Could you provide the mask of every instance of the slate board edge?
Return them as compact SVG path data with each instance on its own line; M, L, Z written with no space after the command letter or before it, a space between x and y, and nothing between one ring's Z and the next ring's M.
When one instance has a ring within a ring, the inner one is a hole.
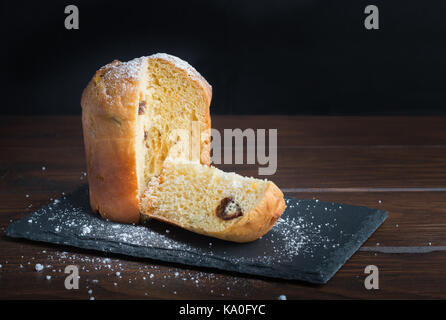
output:
M42 233L36 233L32 234L28 233L24 234L15 232L14 226L28 218L26 217L10 224L5 235L12 238L22 238L30 240L56 244L101 252L107 252L140 258L150 259L190 266L202 267L209 269L218 269L224 271L231 271L252 276L264 276L270 278L289 280L305 281L317 284L324 284L320 273L310 274L301 272L292 268L289 273L283 273L275 274L276 271L265 265L254 265L244 264L242 270L235 264L216 258L204 257L200 255L200 259L195 259L198 255L187 252L191 257L182 261L178 261L174 255L160 255L159 251L172 252L176 250L169 250L158 248L145 247L147 254L136 254L125 248L133 248L134 246L121 243L120 247L116 247L116 242L109 242L111 245L108 250L101 250L97 248L96 240L76 239L77 240L70 239L71 243L64 242L64 237L53 234L51 241Z
M336 267L334 267L331 273L317 271L311 274L314 274L310 282L318 284L326 284L343 266L359 249L370 237L383 223L387 219L388 215L388 211L378 209L365 206L348 204L344 203L337 203L347 207L354 207L368 209L374 209L377 213L374 215L369 217L369 219L373 219L375 227L374 229L370 229L369 232L364 232L365 227L366 224L363 224L361 231L354 234L352 241L357 244L351 247L345 254L340 254L343 258L341 263L335 263ZM292 196L285 195L284 198L298 201L303 200ZM328 205L332 203L327 201L319 201L319 203L324 203ZM304 274L310 274L307 270ZM302 272L299 273L303 274Z
M327 283L339 270L359 249L382 224L386 220L388 216L388 212L383 210L378 210L377 208L377 213L374 217L376 221L376 226L374 229L370 229L368 233L359 232L354 235L357 245L350 247L346 254L340 256L344 256L345 258L338 266L337 268L333 269L333 273L322 274L322 283Z

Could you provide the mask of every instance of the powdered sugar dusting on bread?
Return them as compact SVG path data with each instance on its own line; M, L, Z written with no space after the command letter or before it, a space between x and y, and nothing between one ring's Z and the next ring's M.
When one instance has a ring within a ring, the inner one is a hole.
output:
M157 53L147 57L150 59L162 59L168 61L172 63L178 68L185 70L187 73L192 79L200 82L202 86L207 86L211 87L211 86L201 74L192 66L187 62L175 56L170 55L165 53Z
M127 78L134 79L140 79L144 65L145 57L139 57L141 58L136 58L127 62L121 62L115 61L105 66L100 69L108 69L108 72L104 76L104 78L112 79L110 78L119 79Z
M109 79L138 79L141 77L144 64L147 59L162 59L167 61L175 65L176 67L186 71L187 75L192 79L199 82L203 86L207 86L212 87L200 73L192 66L187 62L175 56L170 55L165 53L157 53L152 55L139 57L126 62L121 62L116 60L102 67L100 70L107 69L107 71L104 75L104 78Z

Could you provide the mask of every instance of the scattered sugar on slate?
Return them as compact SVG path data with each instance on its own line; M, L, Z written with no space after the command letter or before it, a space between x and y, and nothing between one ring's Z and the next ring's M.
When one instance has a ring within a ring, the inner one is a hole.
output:
M92 241L102 245L106 242L112 243L113 246L148 247L164 250L168 249L169 254L176 257L200 260L204 257L215 257L219 259L223 256L228 262L237 265L238 263L267 265L291 263L296 256L314 257L314 248L328 251L339 246L339 239L343 236L341 230L338 238L329 238L325 235L327 230L334 230L337 226L335 212L341 208L339 204L316 201L309 201L285 198L286 204L293 214L284 214L270 232L259 240L270 242L260 256L258 251L254 254L248 250L237 256L225 255L228 242L223 242L219 240L205 241L205 245L192 244L188 241L178 241L176 237L177 231L173 229L160 228L153 230L151 226L129 225L110 222L89 214L88 201L77 199L66 200L65 196L60 199L56 199L48 206L42 208L28 217L28 223L34 228L54 228L44 231L54 234L60 234L66 237ZM86 266L89 258L85 257L83 261L82 270L88 273L93 270L110 270L117 287L120 281L133 281L138 279L122 279L120 272L125 270L115 263L111 263L109 259L100 264L92 260L92 266ZM327 216L327 223L318 224L314 218L313 213L316 208ZM139 280L149 283L157 281L156 276L153 272L144 272L144 276L139 277ZM76 260L75 256L69 256L65 253L61 253L59 259ZM179 279L188 278L175 271L171 276ZM190 280L198 287L199 283L198 279ZM113 252L105 248L101 250ZM47 272L57 272L53 269Z
M85 239L94 239L100 234L103 241L110 241L133 246L142 246L167 249L173 250L179 256L194 253L199 257L203 255L212 256L216 246L199 247L175 240L165 228L163 233L153 231L149 228L144 226L111 223L100 218L92 219L90 215L84 214L85 208L65 204L61 207L60 200L56 199L52 204L34 213L28 221L30 223L38 223L42 220L52 221L53 233L62 233ZM299 201L286 199L287 206L291 209L299 210L300 215L283 215L269 234L265 235L262 240L270 241L273 245L269 246L270 250L263 255L251 256L247 255L242 257L235 258L228 256L235 263L240 262L261 261L266 264L288 262L298 255L312 254L311 249L316 244L326 248L336 246L336 242L320 235L323 228L335 228L337 223L319 225L312 222L311 210L318 205L323 205L327 214L334 213L338 207L334 204L328 208L326 204L317 203L311 206L301 206ZM312 246L307 246L311 242Z

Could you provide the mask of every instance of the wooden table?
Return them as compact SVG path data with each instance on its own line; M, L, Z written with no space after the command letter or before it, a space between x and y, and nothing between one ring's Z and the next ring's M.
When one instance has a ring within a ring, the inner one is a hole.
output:
M132 258L21 240L8 239L4 232L10 222L19 218L86 183L80 116L65 117L2 117L0 121L0 260L0 299L38 299L47 298L90 299L111 299L180 298L195 299L222 298L275 299L283 293L289 299L310 298L363 298L367 299L408 298L446 298L446 117L308 117L286 116L213 116L213 127L220 130L224 128L278 128L278 170L273 179L288 195L376 207L390 211L387 220L325 286L318 286L292 281L283 281L159 262L153 260ZM66 290L64 286L64 269L69 263L81 266L80 290ZM376 265L380 272L379 290L366 290L364 286L364 270L367 265ZM245 175L257 175L257 167L245 165L223 165L224 170L233 170ZM34 270L38 262L46 267L40 273Z

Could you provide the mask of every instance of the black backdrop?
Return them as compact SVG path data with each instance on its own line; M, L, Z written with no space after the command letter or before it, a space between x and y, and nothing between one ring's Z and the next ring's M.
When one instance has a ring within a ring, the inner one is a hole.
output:
M327 1L306 0L282 1L265 0L247 1L238 0L218 1L137 1L131 0L113 1L1 1L1 65L2 114L80 114L80 97L82 90L96 69L116 58L125 61L132 58L157 52L165 52L176 55L188 61L213 84L214 99L211 106L213 114L278 114L446 114L446 1L369 0ZM380 30L367 31L364 27L364 7L369 4L377 5L380 11ZM70 4L78 5L80 13L80 30L66 30L64 26L64 7Z

